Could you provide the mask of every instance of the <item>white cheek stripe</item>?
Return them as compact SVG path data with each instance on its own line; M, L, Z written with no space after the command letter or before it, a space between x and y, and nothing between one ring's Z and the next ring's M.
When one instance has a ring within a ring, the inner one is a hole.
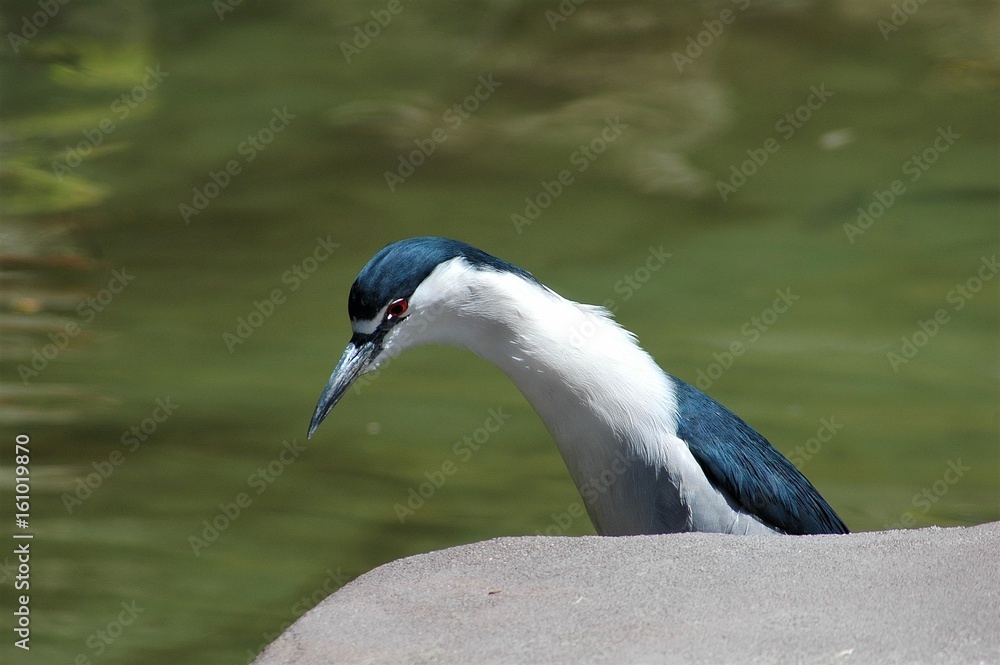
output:
M376 329L381 321L387 308L384 306L376 317L370 320L352 320L351 323L353 333L367 335L373 333Z

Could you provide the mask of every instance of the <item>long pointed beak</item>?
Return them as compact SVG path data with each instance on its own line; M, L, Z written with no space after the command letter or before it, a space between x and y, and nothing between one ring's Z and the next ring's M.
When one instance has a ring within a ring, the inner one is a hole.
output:
M362 375L380 350L376 340L372 339L363 341L352 339L346 348L331 376L318 402L310 423L307 438L311 438L314 432L355 381Z

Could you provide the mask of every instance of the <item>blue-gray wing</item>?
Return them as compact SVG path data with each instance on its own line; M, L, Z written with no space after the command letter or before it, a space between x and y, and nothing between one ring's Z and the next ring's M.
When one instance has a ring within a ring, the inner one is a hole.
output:
M685 441L710 481L723 490L747 512L782 532L795 535L848 533L847 527L802 473L762 436L729 410L696 388L672 376L675 383L679 410L678 437Z

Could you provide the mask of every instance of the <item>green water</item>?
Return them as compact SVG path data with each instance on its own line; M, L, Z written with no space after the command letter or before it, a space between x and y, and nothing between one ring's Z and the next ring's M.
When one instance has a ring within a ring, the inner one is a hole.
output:
M71 208L81 218L80 244L96 262L74 302L113 286L119 291L97 310L64 314L84 330L29 385L66 385L84 392L68 422L37 415L8 418L2 447L8 482L16 433L32 436L32 652L19 651L5 625L4 662L243 663L285 625L346 580L402 556L503 535L594 533L556 449L531 408L496 369L464 351L433 348L412 350L344 400L310 442L304 436L316 399L349 337L345 296L358 269L383 244L412 235L455 236L518 264L570 299L609 305L668 372L703 385L794 459L853 530L968 524L1000 519L998 239L998 57L987 8L975 3L929 3L885 40L876 22L891 15L890 6L821 3L745 10L680 73L672 56L719 15L719 6L682 5L665 17L658 3L586 3L552 31L545 15L556 3L454 6L438 2L409 3L347 62L343 47L383 4L301 2L235 5L220 21L211 2L97 3L65 13L31 42L35 52L6 55L3 118L23 136L34 117L51 129L26 139L42 172L108 114L117 122L101 148L51 190L7 193L6 216L25 218ZM157 65L165 74L124 119L110 104ZM196 215L181 209L231 164L228 183ZM398 175L416 140L436 147L408 177ZM8 33L35 4L11 2L4 12ZM3 360L4 384L22 386L18 359ZM547 206L543 195L565 172L562 190ZM10 568L4 571L5 610L13 597ZM578 152L602 134L606 151ZM756 156L743 183L731 172ZM545 208L531 221L526 196ZM6 510L14 500L11 481L1 497Z

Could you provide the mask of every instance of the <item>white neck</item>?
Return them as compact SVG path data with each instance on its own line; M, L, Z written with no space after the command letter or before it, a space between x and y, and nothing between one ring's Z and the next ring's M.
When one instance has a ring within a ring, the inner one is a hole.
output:
M676 404L672 383L650 356L637 345L632 335L616 324L605 309L572 302L545 288L511 273L473 269L460 260L441 265L420 287L412 300L433 299L429 316L420 339L406 343L442 343L465 347L499 367L529 400L552 435L599 531L621 531L600 524L609 521L609 503L638 500L628 482L617 482L631 460L659 469L667 467L668 444L676 430ZM637 523L635 533L649 527ZM619 431L624 423L629 431ZM637 520L647 519L637 512Z

